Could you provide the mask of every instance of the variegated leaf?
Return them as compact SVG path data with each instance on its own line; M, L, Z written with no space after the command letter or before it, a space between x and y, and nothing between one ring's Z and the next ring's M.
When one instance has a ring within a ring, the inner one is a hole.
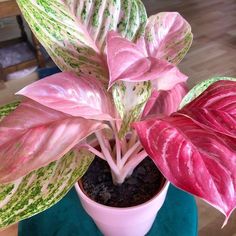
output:
M59 159L75 146L76 144L89 135L94 132L105 127L101 122L93 120L87 120L83 118L70 116L66 114L43 106L31 100L27 100L22 102L16 109L3 119L0 123L0 183L9 183L41 167L46 166L50 163Z
M22 95L31 99L45 106L53 109L73 116L82 117L87 119L100 120L110 120L114 119L115 115L114 105L110 95L101 83L93 77L89 76L76 76L76 74L71 72L62 72L47 77L42 80L37 81L27 86L18 92L17 93L18 95Z
M233 81L227 80L223 80L217 81L211 85L200 95L188 104L178 111L178 113L183 114L191 118L195 123L204 128L227 135L231 137L236 138L236 77Z
M62 199L78 179L86 172L94 157L94 155L84 149L77 150L75 149L67 153L63 158L37 170L33 171L24 177L22 177L10 183L0 185L0 228L13 224L19 221L32 216L47 209Z
M151 93L151 82L149 81L145 81L143 82L136 83L128 82L119 82L113 86L113 95L115 104L118 111L122 119L122 122L119 134L120 137L123 137L128 130L129 132L130 126L130 125L133 121L137 120L141 113L143 109L145 104Z
M213 77L213 78L203 81L200 83L194 86L186 95L183 99L180 105L180 109L184 107L185 105L189 103L197 97L202 93L212 84L217 81L224 80L236 81L236 78L230 77Z
M1 107L0 108L0 121L11 112L15 110L16 108L20 103L18 100L17 102L15 102L5 105Z
M186 94L188 90L186 84L184 83L180 83L176 85L175 86L175 87L170 90L165 91L161 90L162 91L158 91L155 89L153 90L149 100L147 102L143 112L142 117L146 117L148 115L155 115L166 116L171 114L172 113L177 111L180 103Z
M132 40L143 30L147 18L145 8L140 0L109 0L105 1L99 0L75 0L71 1L67 0L53 0L49 1L41 0L17 0L19 6L25 18L29 24L32 30L58 66L64 71L72 71L86 75L91 74L108 84L108 75L104 57L105 40L108 31L112 29L116 30L126 37Z
M148 18L148 21L145 30L144 37L140 37L137 42L140 48L149 56L161 59L164 59L174 64L178 64L183 58L189 49L192 42L193 36L191 32L191 27L187 21L177 12L162 12Z
M148 80L154 81L154 85L159 89L166 90L170 89L177 83L186 81L187 77L180 72L176 66L168 62L168 61L157 58L151 57L147 57L140 49L136 44L122 37L121 35L114 31L108 32L107 41L107 61L109 72L109 88L117 81L136 82L150 81Z

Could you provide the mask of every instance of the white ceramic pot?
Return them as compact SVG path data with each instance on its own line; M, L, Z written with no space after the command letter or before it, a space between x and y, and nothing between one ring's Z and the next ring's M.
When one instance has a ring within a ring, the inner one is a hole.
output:
M78 195L85 210L91 217L94 221L102 233L106 236L144 236L150 229L156 217L157 213L163 204L165 199L169 184L167 180L164 185L157 195L145 203L133 207L119 208L106 206L98 203L94 201L85 195L78 183L74 184L78 194Z

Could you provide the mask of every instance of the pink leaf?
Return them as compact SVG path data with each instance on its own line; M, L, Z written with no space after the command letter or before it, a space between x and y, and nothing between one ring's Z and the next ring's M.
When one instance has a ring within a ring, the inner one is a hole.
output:
M188 78L180 72L177 67L168 62L164 60L152 57L147 57L137 45L120 36L117 32L112 31L108 34L107 41L107 60L110 76L109 88L113 85L115 81L120 80L131 82L138 82L150 80L156 80L157 82L158 89L168 89L172 88L175 84L186 80Z
M101 83L95 79L91 77L76 76L74 73L67 72L63 72L48 77L42 80L36 82L24 88L16 94L27 96L27 97L38 102L39 103L50 108L69 114L73 116L78 116L83 117L88 119L105 120L110 120L115 117L114 112L114 107L110 98L110 96Z
M194 122L204 127L230 136L236 138L236 82L232 81L221 80L215 83L208 87L208 89L178 112L187 115L192 118Z
M175 185L180 188L205 200L226 215L226 221L235 208L236 204L236 140L225 135L209 131L196 124L189 118L185 116L176 114L176 115L162 119L153 119L135 123L134 125L143 146L165 177Z
M72 116L43 106L31 100L27 100L19 105L17 109L8 116L4 118L0 124L0 183L4 183L12 181L27 174L32 171L48 164L60 158L81 140L93 132L104 127L104 125L100 122Z
M143 113L143 117L147 116L148 115L169 115L177 111L180 104L184 96L186 95L187 91L187 87L185 83L180 83L176 85L175 86L175 87L170 90L164 91L158 91L154 89L151 96L147 102Z
M148 22L145 29L145 36L138 39L137 44L141 50L145 52L145 54L151 57L168 60L170 62L176 64L180 62L183 58L187 52L192 42L192 37L191 28L187 21L177 12L163 12L152 16L148 18Z

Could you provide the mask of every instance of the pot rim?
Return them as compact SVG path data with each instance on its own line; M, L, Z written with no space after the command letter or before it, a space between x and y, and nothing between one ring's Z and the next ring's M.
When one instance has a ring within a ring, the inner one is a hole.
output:
M127 207L113 207L105 205L104 205L93 200L84 193L78 181L75 183L75 187L77 191L82 197L83 198L88 202L97 206L97 207L109 210L113 209L114 210L123 212L133 210L139 209L147 206L151 204L152 204L153 200L157 198L158 196L162 194L165 189L168 188L168 187L170 183L168 180L167 181L163 175L164 182L165 181L161 188L156 195L155 195L149 200L141 204L135 206Z

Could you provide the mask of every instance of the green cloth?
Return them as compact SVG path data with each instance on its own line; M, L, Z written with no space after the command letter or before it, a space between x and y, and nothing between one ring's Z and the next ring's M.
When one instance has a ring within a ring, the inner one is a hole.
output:
M37 215L23 221L19 225L19 236L95 236L102 235L97 228L89 216L86 214L81 205L74 187L61 201L49 209ZM186 193L170 185L164 205L159 212L152 228L148 235L149 236L155 235L156 236L193 236L197 235L197 209L195 201L193 197Z

